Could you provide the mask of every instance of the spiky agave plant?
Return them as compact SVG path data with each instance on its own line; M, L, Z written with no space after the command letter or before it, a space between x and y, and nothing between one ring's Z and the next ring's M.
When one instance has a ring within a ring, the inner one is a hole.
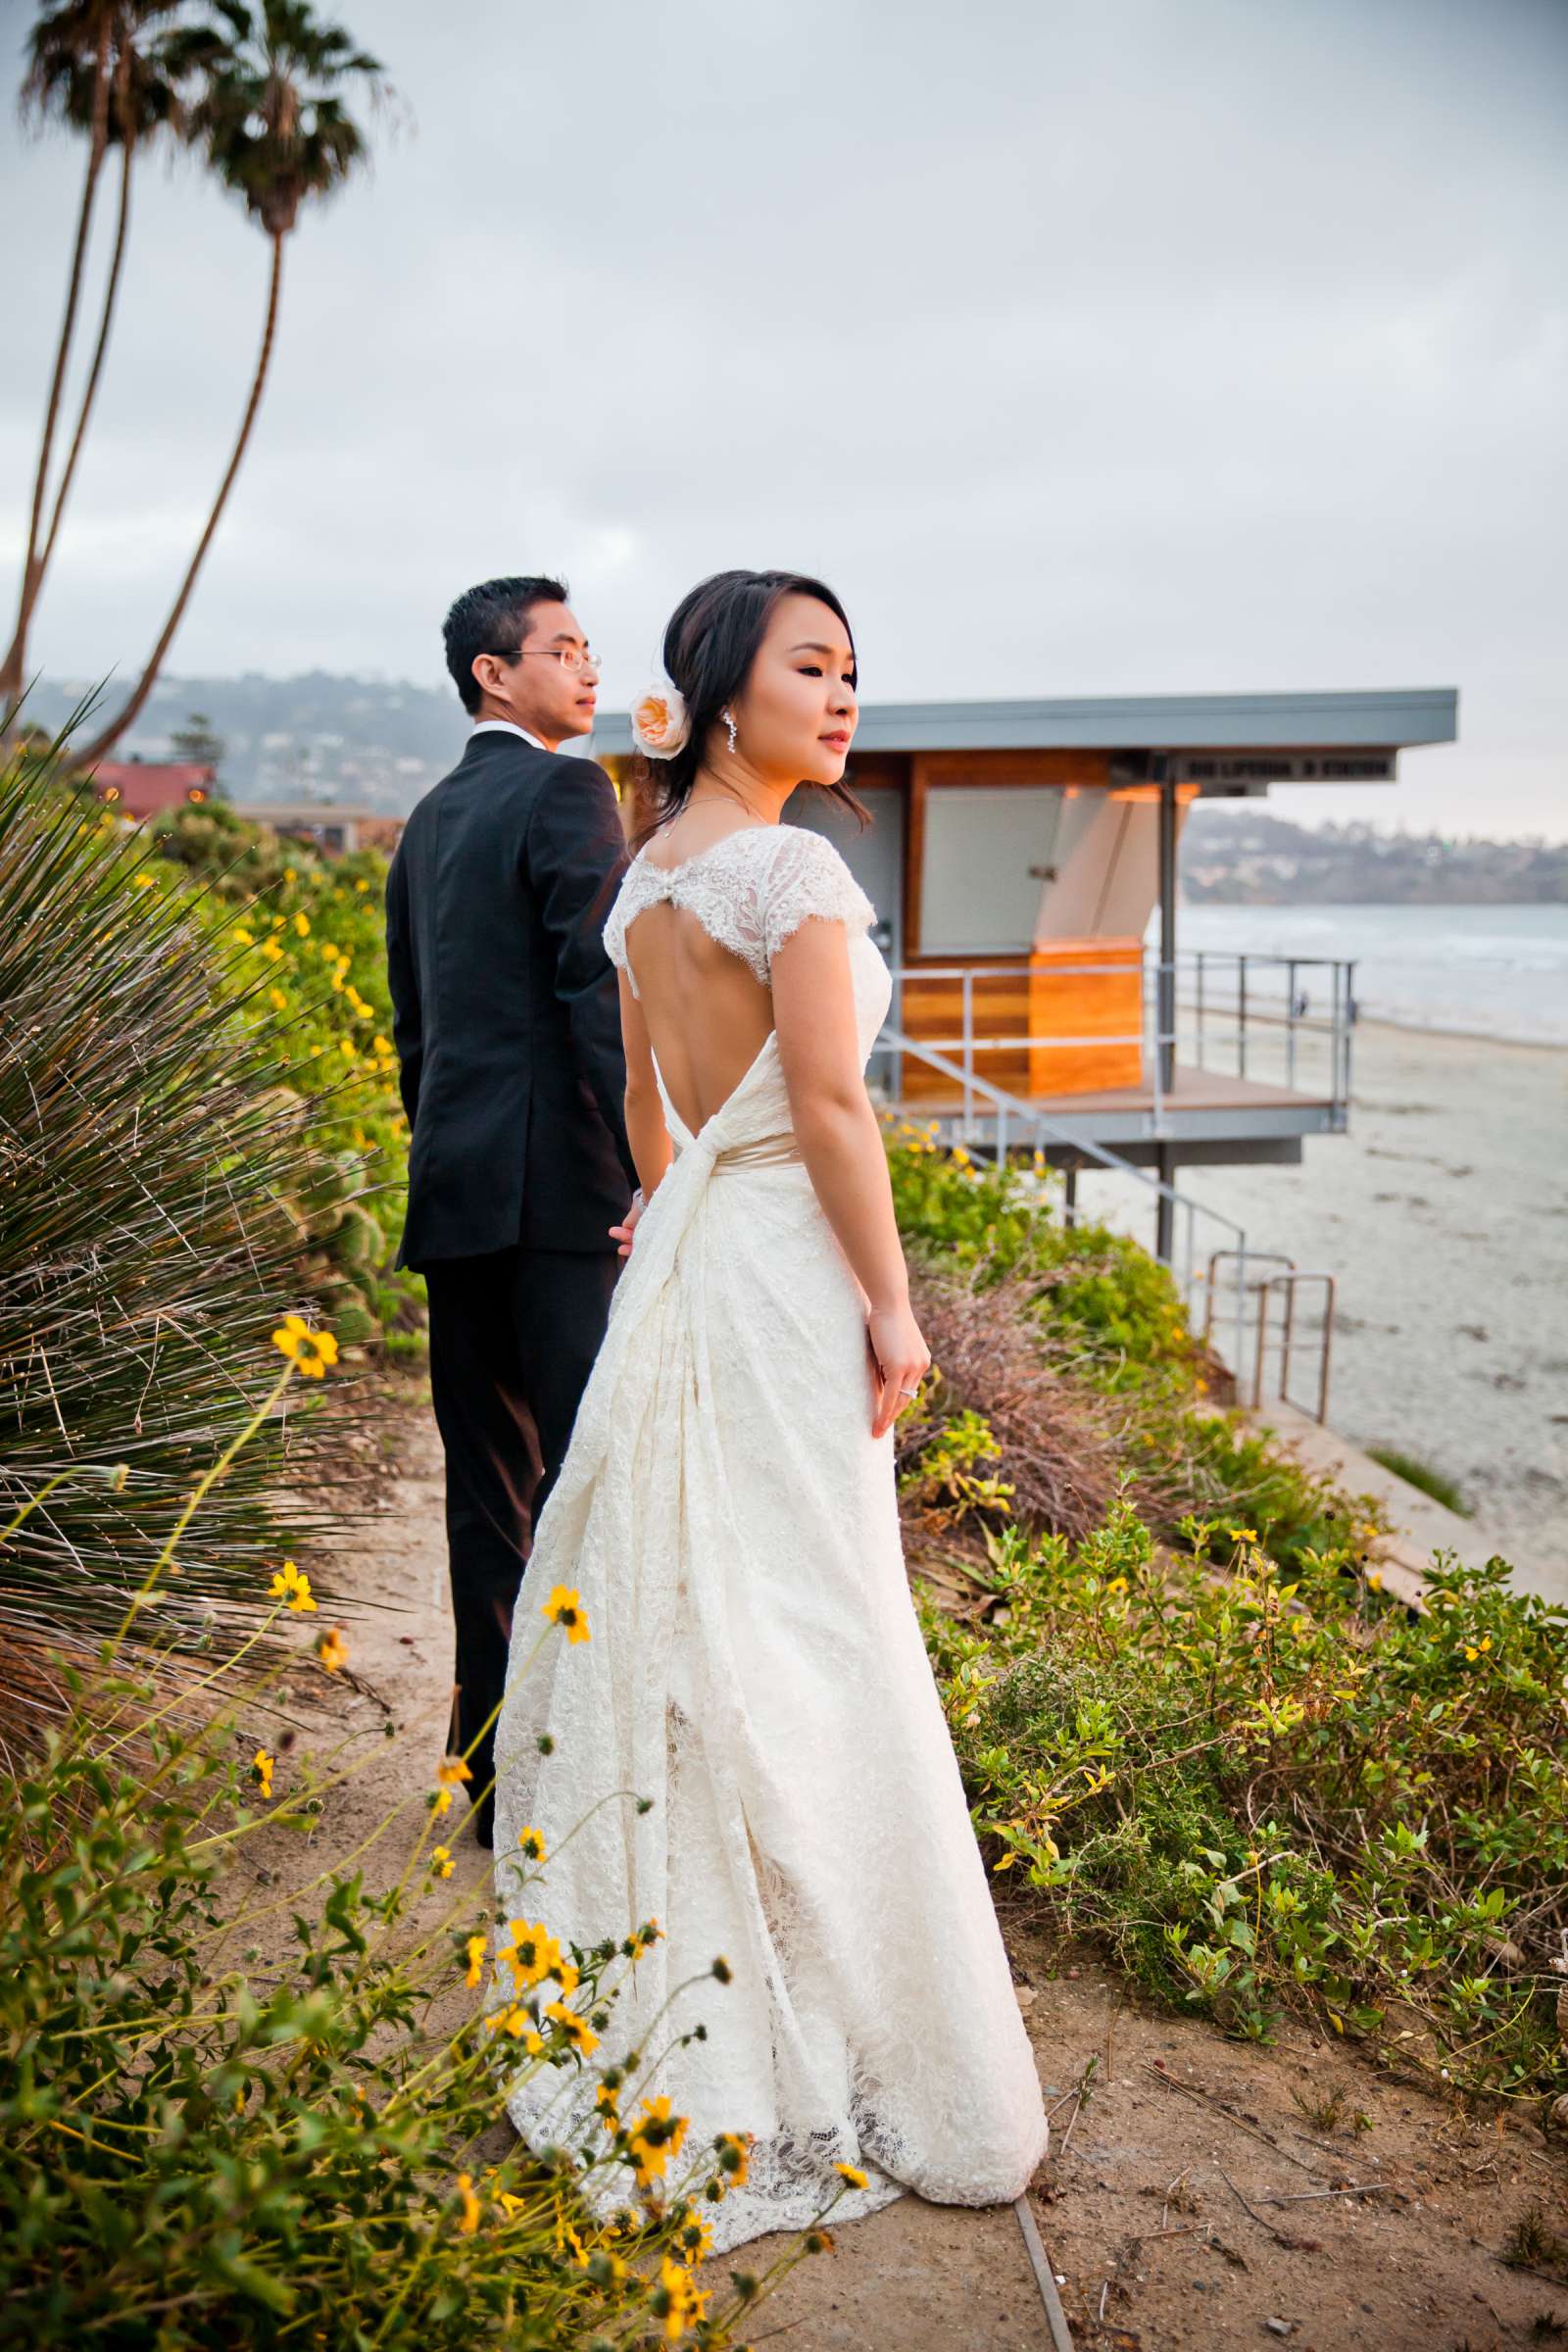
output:
M44 1653L87 1649L118 1626L201 1467L249 1418L277 1369L269 1335L282 1309L300 1306L298 1200L312 1183L299 1096L279 1086L276 1048L236 1019L219 956L179 897L155 886L144 842L58 784L59 745L25 751L0 774L0 1534L26 1512L0 1544L0 1756L59 1704ZM268 1494L287 1447L308 1448L297 1413L270 1422L181 1539L176 1573L164 1580L144 1632L175 1664L210 1644L216 1623L255 1594L257 1565L278 1540Z

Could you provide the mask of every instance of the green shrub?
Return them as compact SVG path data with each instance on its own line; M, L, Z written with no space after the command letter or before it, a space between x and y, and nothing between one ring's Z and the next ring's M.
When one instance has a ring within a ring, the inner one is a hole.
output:
M899 1121L887 1133L896 1212L906 1246L918 1253L937 1254L993 1282L1010 1277L1027 1282L1044 1330L1079 1350L1085 1375L1113 1390L1164 1377L1190 1388L1200 1373L1201 1353L1192 1338L1172 1273L1133 1241L1099 1223L1065 1223L1055 1209L1043 1160L1037 1153L1033 1169L983 1167L961 1146L943 1152L926 1131Z
M1384 1604L1376 1572L1350 1576L1348 1555L1303 1553L1300 1573L1285 1580L1245 1529L1189 1528L1198 1559L1157 1558L1148 1532L1124 1506L1083 1546L1011 1529L991 1537L991 1569L1003 1621L978 1634L924 1607L923 1625L992 1865L1031 1887L1064 1932L1094 1931L1152 1991L1204 2008L1237 2033L1265 2037L1281 2006L1316 2013L1335 2032L1368 2035L1390 2054L1472 2088L1546 2094L1568 2085L1549 1965L1568 1945L1568 1789L1560 1736L1568 1670L1568 1612L1512 1591L1503 1562L1479 1570L1437 1562L1425 1614ZM1223 1573L1203 1562L1225 1550Z

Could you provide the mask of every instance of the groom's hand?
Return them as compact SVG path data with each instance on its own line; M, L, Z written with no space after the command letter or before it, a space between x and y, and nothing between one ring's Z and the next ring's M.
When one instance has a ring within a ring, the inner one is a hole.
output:
M629 1256L633 1244L635 1229L645 1205L640 1188L635 1195L624 1222L609 1228L610 1237L618 1243L617 1254L622 1260Z

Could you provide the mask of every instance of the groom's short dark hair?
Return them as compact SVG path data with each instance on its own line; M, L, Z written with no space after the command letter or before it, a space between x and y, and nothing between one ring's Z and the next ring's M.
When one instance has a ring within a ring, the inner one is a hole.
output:
M570 594L564 581L545 576L517 575L492 579L468 589L454 602L445 619L443 631L447 664L466 710L472 714L479 707L480 689L472 673L472 662L479 654L513 655L528 634L528 615L535 605L544 602L567 603Z

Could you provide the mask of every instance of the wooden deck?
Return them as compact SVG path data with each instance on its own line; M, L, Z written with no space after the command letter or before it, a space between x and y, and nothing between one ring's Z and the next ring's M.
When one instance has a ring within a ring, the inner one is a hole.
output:
M1332 1100L1324 1088L1302 1093L1292 1087L1271 1087L1255 1077L1233 1077L1223 1070L1188 1070L1175 1064L1175 1083L1162 1096L1167 1104L1184 1110L1328 1110ZM1097 1094L1024 1094L1022 1101L1054 1117L1095 1117L1100 1112L1122 1112L1154 1108L1154 1087L1145 1081L1137 1087L1106 1087Z
M1045 1126L1033 1132L1050 1159L1065 1167L1098 1151L1109 1151L1139 1165L1153 1164L1171 1147L1181 1161L1298 1163L1305 1137L1344 1132L1345 1112L1326 1086L1295 1089L1226 1073L1178 1065L1174 1085L1156 1102L1152 1084L1054 1096L1010 1094L1015 1108L1038 1113ZM902 1092L882 1094L891 1107L914 1120L937 1121L946 1140L987 1141L995 1109L987 1098L976 1093L972 1119L965 1123L959 1087L906 1054L902 1065L907 1083ZM870 1073L874 1091L887 1090L890 1055L874 1056ZM1009 1141L1025 1147L1031 1138L1009 1121Z

